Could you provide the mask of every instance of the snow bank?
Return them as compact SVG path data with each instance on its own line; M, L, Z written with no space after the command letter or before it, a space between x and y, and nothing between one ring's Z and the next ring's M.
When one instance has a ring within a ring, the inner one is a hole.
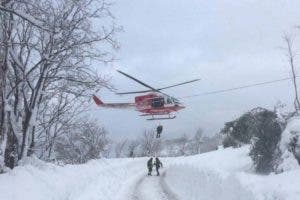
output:
M250 157L248 156L249 152L249 145L241 148L228 148L197 155L184 157L178 157L173 159L171 158L166 160L168 163L173 164L191 165L201 169L202 170L207 170L216 172L222 176L226 176L232 173L236 172L240 172L251 171L252 166L252 162Z
M23 199L37 200L103 200L122 199L122 196L118 196L127 184L131 184L135 177L139 175L137 172L145 174L145 172L140 170L146 161L143 159L114 159L106 160L104 159L91 161L83 165L69 165L62 167L46 163L34 159L25 161L24 166L20 166L5 174L0 175L0 200L25 200Z
M249 151L249 146L235 149L229 148L225 149L189 157L183 157L167 161L170 163L169 167L166 171L166 182L169 188L173 190L182 200L213 200L217 199L230 200L235 200L239 199L246 200L299 200L300 189L299 185L300 175L300 171L299 169L279 174L272 174L267 176L255 174L252 168L252 161L248 155Z
M195 167L183 165L173 165L168 171L166 175L166 182L169 186L171 190L176 192L178 199L185 200L213 200L217 199L228 200L254 200L252 193L243 187L235 176L229 176L225 178L222 177L217 173L213 171L205 170L204 171L200 170Z
M296 154L300 154L300 118L298 117L291 119L291 120L287 125L286 129L284 131L281 136L281 140L279 146L279 148L281 152L282 153L281 158L282 159L280 164L278 167L278 171L288 171L296 169L300 169L298 162L295 157L294 154L291 149L291 142L293 142L293 140L296 140L294 146L295 144L295 152Z
M177 158L179 159L173 161L166 173L166 183L171 190L175 191L179 198L183 200L213 200L222 198L224 200L237 200L241 199L246 200L251 200L255 199L251 191L241 184L239 177L237 177L238 172L250 171L251 167L251 160L248 155L249 147L244 147L240 149L235 149L229 148L222 150L207 153L194 156Z

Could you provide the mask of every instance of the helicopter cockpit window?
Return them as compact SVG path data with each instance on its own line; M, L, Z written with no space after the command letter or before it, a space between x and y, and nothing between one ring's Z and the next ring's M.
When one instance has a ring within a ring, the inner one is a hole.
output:
M175 104L179 104L179 102L176 98L172 98L172 99Z
M167 97L167 102L166 100L167 104L172 104L173 102L171 98L169 97Z
M164 105L164 98L154 98L153 100L152 98L152 103L151 104L153 108L157 108L165 106Z

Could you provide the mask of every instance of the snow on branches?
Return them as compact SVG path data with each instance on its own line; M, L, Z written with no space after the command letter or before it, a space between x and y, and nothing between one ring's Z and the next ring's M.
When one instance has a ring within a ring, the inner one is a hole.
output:
M0 93L1 97L0 102L0 144L3 148L1 156L6 166L13 168L21 159L34 153L38 153L41 158L50 157L57 137L62 133L63 127L72 121L76 115L82 111L84 104L93 92L104 87L110 88L108 80L99 74L95 69L90 67L93 61L108 62L113 60L112 52L118 45L114 36L119 28L115 26L114 19L109 11L110 6L106 1L86 0L71 1L67 0L56 1L48 0L32 0L20 1L8 0L0 5ZM45 148L40 149L35 145L43 143ZM93 22L97 22L97 26L92 26Z

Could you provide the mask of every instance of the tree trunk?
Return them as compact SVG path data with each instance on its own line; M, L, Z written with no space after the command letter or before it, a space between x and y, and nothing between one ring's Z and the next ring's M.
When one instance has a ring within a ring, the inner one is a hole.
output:
M3 21L1 29L1 42L3 43L3 47L1 47L0 52L0 96L1 101L0 116L0 145L1 149L0 156L4 161L5 162L0 164L0 168L2 167L1 164L5 164L6 156L5 154L6 150L7 141L5 141L5 138L9 139L8 138L8 132L10 131L8 125L8 118L6 109L7 101L6 97L7 89L7 85L8 63L8 55L10 43L12 26L12 22L13 18L12 14L8 15L1 15L1 16L0 20ZM10 3L10 0L5 0L7 1L1 1L1 6L5 7L7 5ZM12 4L9 5L12 6Z
M28 131L30 127L30 123L31 115L32 115L31 111L27 111L26 114L25 118L23 122L23 128L22 133L23 131L22 140L22 141L20 153L18 157L19 161L20 160L24 157L25 153L25 151L27 155L28 135Z
M34 152L35 142L35 125L32 130L31 141L27 154L27 156L31 156Z
M296 55L293 49L293 42L290 36L286 35L285 34L284 38L287 44L287 55L289 59L289 63L291 67L292 73L292 77L294 89L295 95L294 104L296 113L299 114L300 107L300 103L298 94L298 90L296 78L295 64L295 60L294 59Z
M7 133L7 138L5 151L4 156L4 160L5 166L6 166L12 169L16 166L18 159L18 140L13 130L11 122L10 124ZM8 115L10 115L10 112L8 112Z

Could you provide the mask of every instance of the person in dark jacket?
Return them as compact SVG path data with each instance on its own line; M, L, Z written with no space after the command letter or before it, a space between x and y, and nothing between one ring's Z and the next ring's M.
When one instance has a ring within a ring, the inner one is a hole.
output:
M155 160L154 164L156 168L157 176L159 176L160 175L159 170L160 167L163 167L162 163L158 158L157 156L155 159Z
M148 170L148 176L149 176L153 175L150 173L152 173L153 163L153 158L152 157L148 160L147 164Z
M157 133L156 138L160 138L161 132L162 134L163 126L161 125L160 124L157 128Z

